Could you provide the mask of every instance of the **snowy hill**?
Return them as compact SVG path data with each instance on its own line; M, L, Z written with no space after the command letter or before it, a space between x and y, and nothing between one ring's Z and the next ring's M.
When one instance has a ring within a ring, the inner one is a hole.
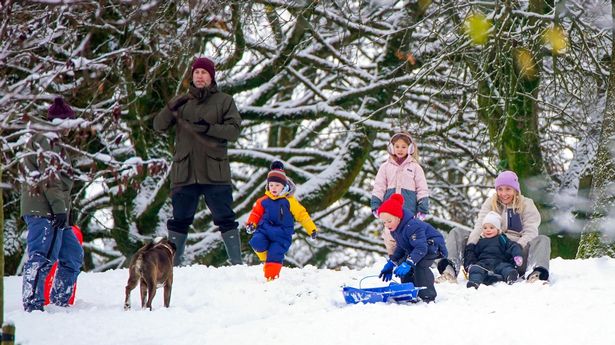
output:
M481 344L612 344L615 337L615 259L602 259L572 260L554 259L551 263L552 276L550 285L537 285L520 282L511 286L500 284L490 287L481 286L478 290L467 289L463 279L456 285L436 285L439 295L436 303L346 305L341 294L341 285L357 286L360 278L377 273L384 261L371 268L359 271L344 269L339 271L321 270L311 267L300 269L282 268L281 279L266 283L262 276L262 266L209 267L193 266L176 269L170 309L162 308L162 288L156 295L153 312L139 309L138 287L131 296L133 311L123 311L124 288L129 273L125 269L99 273L82 273L79 278L76 305L70 309L51 307L45 312L24 313L21 306L21 277L5 277L5 319L15 322L17 344L68 344L210 344L223 345L294 344L329 344L370 345L387 343L476 345ZM364 287L382 285L377 279L364 280Z

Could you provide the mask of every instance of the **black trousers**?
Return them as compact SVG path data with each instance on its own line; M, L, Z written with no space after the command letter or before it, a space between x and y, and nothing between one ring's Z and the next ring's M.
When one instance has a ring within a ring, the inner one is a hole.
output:
M428 254L416 264L414 268L406 275L401 278L402 283L412 282L417 287L424 287L426 288L419 291L418 296L424 301L429 302L435 300L437 293L434 284L434 276L430 268L431 266L438 257L436 254Z
M202 195L212 215L214 223L223 233L230 230L237 229L239 224L236 221L236 216L232 208L232 185L197 184L184 186L175 188L172 193L173 218L168 220L167 225L168 230L186 234L190 225L193 223L199 200Z

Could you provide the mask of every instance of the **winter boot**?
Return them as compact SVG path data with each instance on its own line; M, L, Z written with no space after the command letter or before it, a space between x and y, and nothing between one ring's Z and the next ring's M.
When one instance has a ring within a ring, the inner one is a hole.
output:
M528 274L527 280L526 278L527 283L534 283L540 280L540 272L535 270L529 276Z
M273 280L279 277L279 273L280 273L282 267L282 263L270 262L266 262L263 268L265 278L269 281Z
M222 233L222 238L224 243L228 258L229 262L233 265L239 265L243 264L241 252L241 246L239 230L237 229L233 229Z
M510 273L509 272L505 278L505 282L509 285L511 285L516 282L519 276L518 272L516 270L512 270Z
M39 311L43 312L44 310L43 306L37 305L27 305L29 306L25 306L24 309L26 312L30 313L34 311Z
M179 266L182 264L184 251L187 238L187 234L173 231L169 230L168 233L168 237L169 241L175 245L176 249L174 260L174 266Z
M478 288L480 284L477 283L472 281L468 281L466 287L469 288L473 288L478 289Z
M540 281L544 283L548 283L549 273L545 268L541 267L535 267L533 271L526 279L527 283L534 283Z
M435 279L435 282L438 283L448 282L449 283L456 284L457 282L456 274L454 269L451 265L447 265L445 269L441 274L440 276Z

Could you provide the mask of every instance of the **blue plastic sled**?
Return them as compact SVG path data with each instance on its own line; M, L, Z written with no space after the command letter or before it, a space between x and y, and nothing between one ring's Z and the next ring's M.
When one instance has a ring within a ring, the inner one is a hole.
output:
M368 303L374 303L392 301L399 303L400 302L413 302L417 301L418 291L423 288L415 287L413 283L403 283L391 282L388 286L371 288L361 288L361 284L364 279L378 276L368 276L363 278L362 278L359 284L359 288L355 288L346 286L343 287L343 295L347 304Z

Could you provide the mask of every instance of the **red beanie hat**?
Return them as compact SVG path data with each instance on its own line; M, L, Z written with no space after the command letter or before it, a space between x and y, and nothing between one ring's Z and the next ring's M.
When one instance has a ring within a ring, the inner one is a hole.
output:
M212 84L215 84L215 65L213 61L205 57L201 57L195 59L192 65L192 73L194 73L195 69L200 68L205 69L209 74L211 78L212 82Z
M402 195L395 193L389 199L385 200L377 210L377 214L379 215L384 212L392 215L399 218L403 218L403 207L404 199Z

